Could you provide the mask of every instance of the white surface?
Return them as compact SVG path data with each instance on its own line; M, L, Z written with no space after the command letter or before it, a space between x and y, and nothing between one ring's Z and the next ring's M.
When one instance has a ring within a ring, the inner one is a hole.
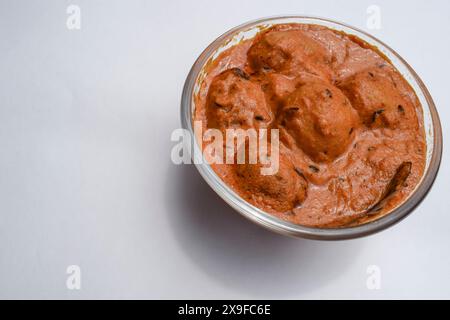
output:
M446 1L265 1L76 1L2 1L0 9L0 298L372 298L450 298L449 152L445 147L440 173L431 192L411 216L389 230L364 239L330 243L291 239L268 232L242 218L213 193L192 166L174 166L170 160L170 132L179 126L179 103L184 80L195 59L208 44L226 30L248 20L278 14L311 14L335 19L366 29L367 7L374 3L381 7L382 30L368 30L397 50L417 71L428 87L440 112L445 141L449 138L450 98L448 87L449 59L450 2ZM82 269L82 289L74 292L66 288L66 268L74 263ZM81 30L66 29L66 8L71 2L81 7ZM367 267L374 264L381 268L382 289L367 290Z

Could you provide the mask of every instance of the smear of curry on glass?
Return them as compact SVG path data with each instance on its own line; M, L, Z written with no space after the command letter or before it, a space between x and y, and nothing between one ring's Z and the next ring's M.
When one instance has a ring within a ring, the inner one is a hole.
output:
M384 215L404 200L420 181L425 167L426 147L421 105L413 89L384 55L375 48L355 36L317 25L299 24L282 24L260 31L255 38L240 43L227 49L205 68L206 75L195 98L194 120L201 120L204 129L251 128L279 129L280 139L279 170L275 175L261 176L258 164L213 164L212 168L222 180L244 199L255 206L282 219L301 225L326 228L361 224Z

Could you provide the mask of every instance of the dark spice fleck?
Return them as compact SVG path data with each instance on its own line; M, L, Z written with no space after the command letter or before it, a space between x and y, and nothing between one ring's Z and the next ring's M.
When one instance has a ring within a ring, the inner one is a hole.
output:
M400 113L404 113L405 111L403 106L402 105L398 105L398 110Z
M325 94L330 98L334 97L333 96L331 91L327 88L326 90L325 88Z
M218 108L222 108L224 107L220 104L216 102L214 102L214 106Z
M255 120L262 121L265 119L260 115L256 115L255 118Z
M250 79L249 75L242 70L238 68L233 68L233 70L234 74L244 79L248 80Z
M349 135L351 135L353 133L354 129L353 126L349 131Z
M316 173L319 172L319 168L317 168L317 167L313 165L309 165L309 169L314 172Z
M299 107L290 107L288 108L287 108L285 112L288 117L294 116L292 115L298 112L297 111L299 110Z
M296 173L300 176L305 179L305 177L301 169L300 169L296 167L294 169Z
M372 122L372 123L376 121L377 117L382 113L384 112L384 109L380 109L378 110L373 113Z
M375 75L371 72L368 72L369 76L373 78L374 76Z

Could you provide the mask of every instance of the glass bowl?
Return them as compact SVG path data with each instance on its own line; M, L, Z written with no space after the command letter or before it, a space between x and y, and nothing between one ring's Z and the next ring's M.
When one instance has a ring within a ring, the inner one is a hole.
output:
M433 101L428 91L422 81L416 73L401 56L381 41L361 30L342 23L323 18L304 16L280 16L260 19L245 23L230 30L213 41L201 54L194 64L189 73L183 89L181 104L181 115L182 127L190 132L192 138L194 136L192 120L195 107L194 95L198 92L200 84L204 77L203 67L216 58L221 52L243 40L251 39L263 28L278 24L291 23L316 24L357 36L368 43L378 48L392 63L414 89L423 109L423 117L427 148L426 164L423 176L413 192L400 204L388 213L378 219L358 226L337 228L315 228L294 224L280 219L248 203L224 183L221 179L203 159L202 153L196 140L193 144L194 151L192 158L199 172L214 191L226 202L245 217L266 228L284 235L313 239L326 240L350 239L369 235L387 228L405 218L424 198L430 189L438 173L442 151L442 135L439 117Z

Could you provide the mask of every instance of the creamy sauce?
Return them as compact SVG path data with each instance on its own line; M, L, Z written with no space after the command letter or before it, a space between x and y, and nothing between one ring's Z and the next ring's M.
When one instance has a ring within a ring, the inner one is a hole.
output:
M258 170L259 164L234 165L224 164L211 165L214 171L243 198L255 206L280 218L302 225L327 228L360 224L377 218L387 213L409 195L421 179L425 164L426 148L421 106L413 90L382 53L358 38L320 26L300 24L287 24L276 26L260 32L254 39L242 42L228 49L205 68L206 76L195 99L196 107L193 119L202 121L204 129L215 128L223 131L229 128L276 128L280 130L280 168L275 176L261 176ZM406 178L377 212L368 214L368 210L380 201L397 170L404 163L411 164Z

